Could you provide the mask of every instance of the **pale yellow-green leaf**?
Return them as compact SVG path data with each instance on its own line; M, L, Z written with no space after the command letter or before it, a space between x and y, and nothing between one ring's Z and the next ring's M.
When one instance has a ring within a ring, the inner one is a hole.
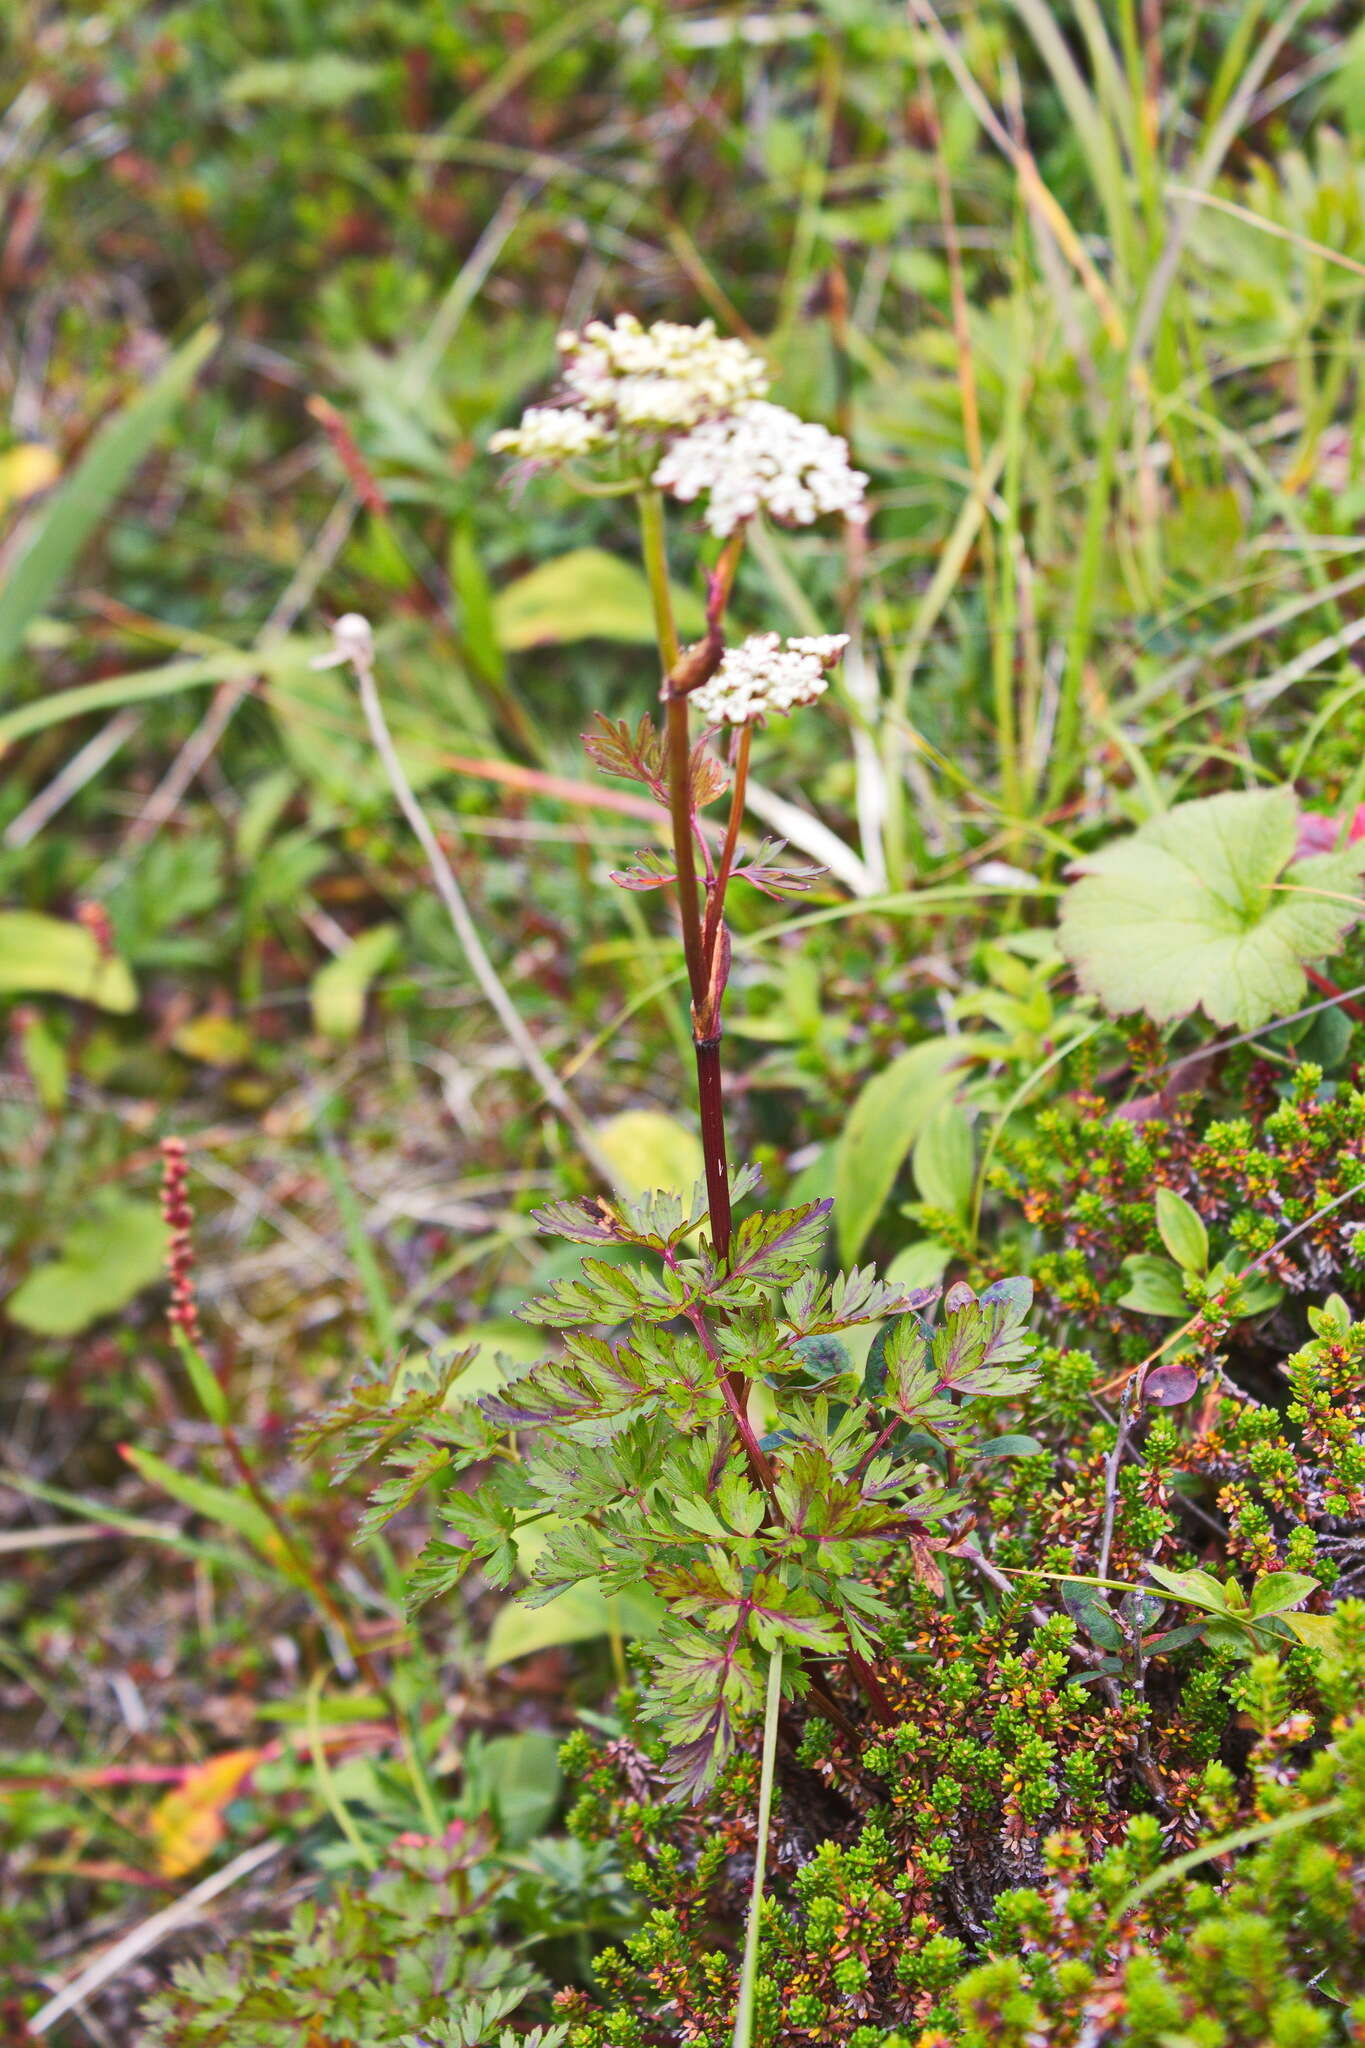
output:
M309 990L314 1028L333 1039L344 1040L355 1037L362 1027L366 997L372 980L388 964L396 945L400 927L391 922L373 926L315 973Z
M657 1191L688 1195L703 1172L703 1156L699 1138L674 1118L661 1111L643 1109L624 1111L599 1126L598 1143L623 1194L634 1195Z
M611 1633L614 1621L616 1632L625 1637L647 1637L655 1633L663 1605L644 1589L633 1589L608 1601L596 1584L586 1582L571 1588L543 1606L532 1608L514 1600L503 1605L495 1616L485 1648L485 1666L491 1669L541 1650L599 1638Z
M654 641L654 620L648 585L642 573L631 564L600 549L589 547L575 550L541 564L497 593L493 601L493 622L499 645L509 651L594 638L642 644ZM704 611L699 601L686 591L674 589L674 603L678 630L684 638L698 637L704 629Z
M128 968L118 956L104 953L94 935L83 925L36 912L15 910L0 912L0 997L49 993L84 1001L116 1014L127 1014L136 1007L136 988Z
M27 442L18 444L0 455L0 512L20 503L50 487L60 473L60 464L55 452L44 443Z
M238 1022L219 1012L206 1012L185 1022L174 1033L172 1043L177 1051L203 1064L225 1069L244 1064L252 1057L252 1040L248 1031Z
M57 1256L37 1265L8 1297L3 1308L11 1321L37 1334L54 1337L74 1335L103 1316L115 1313L164 1273L169 1234L156 1203L109 1192L65 1232Z
M1215 1025L1251 1031L1300 1005L1306 985L1304 964L1332 956L1365 909L1359 877L1365 858L1365 842L1334 853L1294 860L1298 808L1291 788L1222 793L1177 806L1075 864L1081 875L1066 892L1059 929L1060 942L1083 987L1116 1016L1142 1012L1162 1024L1201 1008Z
M908 1049L867 1082L853 1106L836 1147L834 1176L835 1220L840 1257L846 1264L854 1261L885 1203L906 1155L935 1112L950 1098L955 1084L950 1070L962 1058L962 1042L936 1037Z

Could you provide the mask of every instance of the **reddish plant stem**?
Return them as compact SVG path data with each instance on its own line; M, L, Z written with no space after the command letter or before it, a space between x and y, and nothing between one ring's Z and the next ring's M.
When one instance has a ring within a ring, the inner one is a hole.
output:
M725 1369L700 1310L694 1307L685 1312L697 1335L708 1358L715 1367L717 1380L733 1419L753 1477L765 1492L776 1513L775 1478L770 1462L759 1443L747 1414L746 1404L748 1384L743 1375L736 1370Z
M1311 967L1303 969L1309 982L1323 994L1335 998L1340 1008L1355 1021L1365 1021L1365 1009L1360 1004L1349 999L1331 979Z
M885 1726L894 1726L897 1717L875 1672L865 1659L850 1649L847 1653L846 1662L861 1686L878 1720Z
M703 946L708 966L712 964L723 918L726 891L734 862L744 809L752 739L752 726L741 727L736 756L728 824L714 879L710 887L703 929Z
M684 696L669 696L665 707L668 766L669 803L677 877L677 890L685 957L694 1013L705 1001L706 981L693 840L693 813L687 704Z
M694 1040L698 1087L701 1134L713 1247L718 1264L725 1265L729 1259L732 1225L720 1058L720 1036L718 1032L711 1038Z

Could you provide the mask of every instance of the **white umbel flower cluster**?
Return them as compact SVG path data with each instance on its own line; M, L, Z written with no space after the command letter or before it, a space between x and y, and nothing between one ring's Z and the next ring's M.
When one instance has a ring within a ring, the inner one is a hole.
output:
M816 423L806 422L781 406L760 399L742 404L725 417L707 420L672 444L653 473L653 483L685 504L706 496L706 525L722 539L762 508L782 523L805 525L828 513L854 514L861 508L868 478L851 467L846 441Z
M773 714L787 714L798 705L813 703L827 689L827 671L839 658L847 644L847 635L811 636L782 641L776 632L748 637L738 648L727 650L714 676L687 699L708 725L753 723Z
M764 396L770 383L766 365L741 340L720 338L711 320L695 326L662 321L645 328L632 314L619 314L610 326L600 321L590 322L580 335L569 331L559 336L565 386L576 405L626 431L676 432L725 413L747 400Z
M619 314L611 325L594 320L580 333L569 331L559 335L566 406L533 407L525 413L519 426L492 437L492 451L511 453L531 461L558 462L606 450L621 436L666 436L684 432L766 392L769 380L766 365L741 341L719 337L712 321L693 326L663 321L645 327L634 315Z
M601 424L576 406L529 408L524 414L518 428L497 433L490 441L492 451L513 453L529 461L560 462L595 453L608 445L610 437Z

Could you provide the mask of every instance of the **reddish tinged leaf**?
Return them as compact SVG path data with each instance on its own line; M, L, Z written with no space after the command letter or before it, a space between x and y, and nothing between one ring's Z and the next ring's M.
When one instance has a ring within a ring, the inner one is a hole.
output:
M672 858L658 853L646 851L637 855L637 865L624 871L611 871L610 878L620 886L635 891L648 891L673 884L677 881L676 869Z
M634 732L625 721L613 721L598 712L594 728L581 736L588 757L606 772L643 783L662 796L664 769L662 742L648 714L642 716Z
M1191 1367L1183 1363L1174 1363L1156 1368L1148 1374L1143 1384L1143 1398L1146 1405L1169 1407L1181 1405L1190 1399L1198 1387L1198 1376Z

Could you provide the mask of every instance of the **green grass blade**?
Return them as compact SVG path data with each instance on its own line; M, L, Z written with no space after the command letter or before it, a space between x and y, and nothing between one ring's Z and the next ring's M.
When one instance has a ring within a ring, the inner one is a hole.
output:
M173 357L152 383L100 429L78 465L59 486L36 520L27 546L21 551L0 588L0 676L11 666L28 627L58 592L85 545L155 441L217 343L220 331L211 325L200 329Z

